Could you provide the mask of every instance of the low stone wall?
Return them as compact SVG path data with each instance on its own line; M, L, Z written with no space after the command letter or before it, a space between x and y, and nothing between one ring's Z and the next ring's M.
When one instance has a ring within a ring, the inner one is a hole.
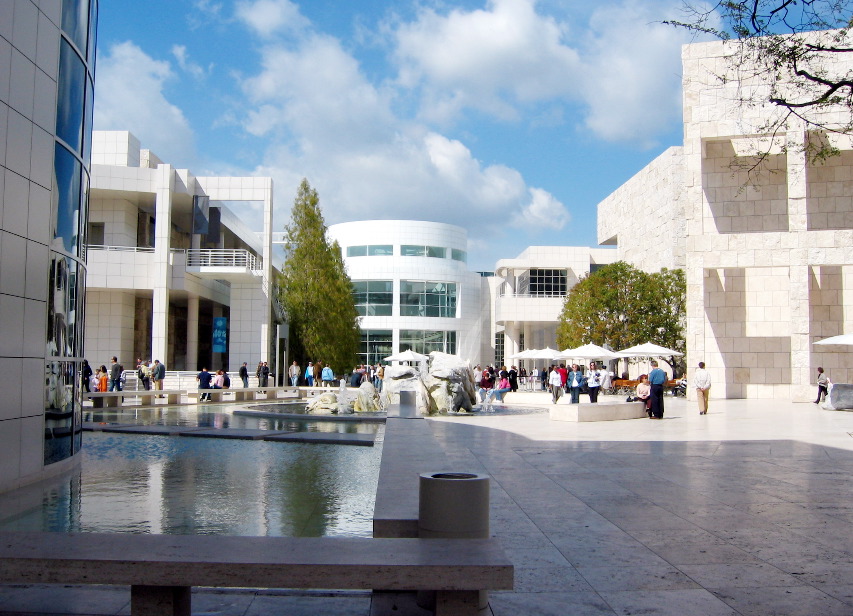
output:
M581 422L622 420L648 417L643 402L600 402L598 403L586 403L563 405L554 405L549 408L549 413L551 421Z

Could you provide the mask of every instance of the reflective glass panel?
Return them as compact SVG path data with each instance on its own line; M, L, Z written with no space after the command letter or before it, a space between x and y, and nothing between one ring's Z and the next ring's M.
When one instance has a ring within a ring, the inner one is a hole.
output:
M81 182L82 168L78 160L58 142L55 147L55 155L52 200L52 208L55 216L53 231L54 240L61 240L58 245L70 254L78 254L81 194Z
M367 245L361 246L351 246L347 247L347 257L351 257L366 256L367 254Z
M78 398L80 394L76 385L77 364L72 361L52 361L45 364L44 386L45 396L45 432L44 463L49 464L71 457L75 450L75 444L79 445L82 413L82 408Z
M400 352L410 349L417 353L428 354L433 351L438 351L453 354L456 352L456 331L411 330L400 330Z
M400 281L400 316L439 317L456 317L456 283L449 283L438 281Z
M435 258L446 258L446 248L443 247L427 246L427 256Z
M457 249L452 249L451 254L452 259L460 262L467 263L467 255L466 251L464 251Z
M391 330L363 330L361 336L360 352L359 353L361 363L368 364L377 364L382 362L384 358L392 354L393 336Z
M401 245L401 256L426 256L426 246L412 245Z
M79 266L77 262L70 258L51 251L49 279L46 354L55 357L77 357L81 338L77 309L78 303L78 296L81 290L78 278Z
M67 36L71 39L81 52L85 54L87 50L86 44L89 33L89 0L63 0L62 5L62 10L61 27Z
M368 256L393 256L393 245L369 245L368 248Z
M57 100L57 115L56 128L57 136L66 142L77 154L82 154L82 140L87 78L85 67L81 59L64 38L61 42Z

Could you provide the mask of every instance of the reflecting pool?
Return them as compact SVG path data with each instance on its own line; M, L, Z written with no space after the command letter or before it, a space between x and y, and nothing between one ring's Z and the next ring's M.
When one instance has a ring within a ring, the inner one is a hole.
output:
M0 529L63 532L118 532L172 534L211 534L261 536L370 536L382 446L369 447L159 436L89 432L85 434L80 468L63 478L0 495ZM314 429L358 430L355 424Z

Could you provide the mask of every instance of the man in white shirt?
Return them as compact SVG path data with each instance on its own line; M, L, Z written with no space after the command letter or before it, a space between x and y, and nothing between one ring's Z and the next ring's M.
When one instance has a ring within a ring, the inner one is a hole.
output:
M704 362L699 362L696 370L693 375L693 384L696 389L700 415L707 414L708 410L709 392L711 385L711 379L710 374L706 371Z

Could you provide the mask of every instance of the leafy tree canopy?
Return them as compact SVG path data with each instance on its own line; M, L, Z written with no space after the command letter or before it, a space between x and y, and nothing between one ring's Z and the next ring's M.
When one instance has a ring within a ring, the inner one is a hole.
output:
M304 178L299 187L291 213L291 221L285 228L285 261L281 277L281 300L287 312L290 326L292 356L303 365L308 361L322 361L333 368L337 374L348 372L357 361L360 336L357 312L352 291L352 283L346 272L340 248L336 242L329 243L317 193Z
M683 270L662 270L658 273L648 274L622 261L605 266L583 278L566 296L557 327L557 345L562 349L589 343L608 346L616 350L648 342L652 342L681 352L685 351L686 298L686 284ZM668 362L674 369L682 363L670 357Z
M836 61L840 56L853 51L850 29L853 24L853 0L720 0L709 4L684 2L686 20L668 20L663 22L687 29L699 35L709 35L731 43L727 72L717 76L722 81L760 82L769 85L769 91L748 86L740 89L740 104L745 107L769 103L783 111L768 120L758 131L771 137L780 134L795 124L816 133L815 137L796 147L805 152L810 162L819 162L839 152L830 141L822 137L823 133L853 134L853 71L850 62ZM756 142L755 156L746 158L738 167L754 172L771 153L765 142Z

